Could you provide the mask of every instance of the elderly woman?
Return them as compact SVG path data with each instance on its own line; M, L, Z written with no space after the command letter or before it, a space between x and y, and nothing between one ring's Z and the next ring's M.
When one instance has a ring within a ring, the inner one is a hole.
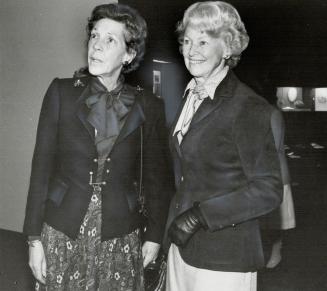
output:
M249 39L244 26L236 9L229 4L220 1L197 2L188 8L177 28L186 67L193 77L187 86L181 108L172 130L171 142L177 191L171 203L167 225L169 249L167 275L167 290L172 291L234 291L256 290L256 271L264 265L264 260L258 218L276 208L281 203L282 189L279 161L270 124L273 109L265 100L244 84L234 74L232 69L237 63L243 50L247 47Z
M29 237L29 264L38 283L36 289L57 290L143 290L143 266L156 259L163 233L168 205L165 163L165 124L163 107L160 101L150 93L130 86L124 82L123 75L137 68L144 54L145 40L147 33L145 20L135 10L127 6L118 4L98 5L93 11L88 23L88 68L90 76L83 78L54 79L45 96L40 116L24 225L24 231ZM146 207L148 218L143 247L140 238L140 217L138 200L141 183L146 201Z

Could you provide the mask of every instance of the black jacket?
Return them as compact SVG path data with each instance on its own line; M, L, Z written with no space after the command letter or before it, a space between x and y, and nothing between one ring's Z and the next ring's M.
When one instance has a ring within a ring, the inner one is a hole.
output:
M77 237L79 229L88 208L93 189L89 184L91 171L96 178L97 164L97 153L94 141L94 129L86 120L89 110L85 103L85 99L89 96L88 77L83 78L54 79L45 95L40 116L34 153L24 226L24 232L28 235L40 235L44 221L73 239ZM143 129L143 185L146 198L146 206L149 217L145 239L156 242L161 242L166 216L170 188L166 149L167 139L165 126L163 105L160 100L148 92L126 85L126 89L136 96L133 106L111 152L107 158L104 171L106 185L102 185L102 240L118 237L130 232L139 226L140 221L138 197L140 165L141 135L141 126Z
M266 101L237 79L233 72L229 72L216 90L214 99L206 98L200 106L193 118L188 131L179 146L177 139L171 136L171 147L173 155L177 188L177 192L171 203L168 220L167 228L176 216L193 206L194 202L200 202L200 208L209 230L201 229L194 235L184 248L180 248L180 253L185 262L195 267L221 271L240 272L247 272L256 270L264 265L264 261L259 226L257 218L271 211L280 204L282 195L282 187L279 162L270 125L271 114L273 109ZM177 118L172 128L176 125Z

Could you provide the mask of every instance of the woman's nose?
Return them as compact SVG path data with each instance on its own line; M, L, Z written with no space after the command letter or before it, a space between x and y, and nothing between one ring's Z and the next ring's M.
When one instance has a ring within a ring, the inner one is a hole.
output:
M195 55L198 51L198 47L195 45L193 44L189 46L188 52L189 56L191 56Z
M100 39L96 39L98 40L94 40L93 44L93 48L96 50L102 50L103 48L103 44Z

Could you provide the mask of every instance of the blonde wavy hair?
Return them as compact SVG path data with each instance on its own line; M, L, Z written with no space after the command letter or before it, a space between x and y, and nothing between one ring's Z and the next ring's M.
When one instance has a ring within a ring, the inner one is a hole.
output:
M242 53L247 48L249 41L249 37L238 12L232 5L222 1L208 1L204 2L198 2L193 4L185 11L183 19L179 22L178 22L176 31L178 35L178 38L181 48L183 47L183 40L185 31L187 27L191 26L205 32L212 37L218 38L222 39L230 51L230 55L226 59L226 64L231 67L235 67L239 61Z

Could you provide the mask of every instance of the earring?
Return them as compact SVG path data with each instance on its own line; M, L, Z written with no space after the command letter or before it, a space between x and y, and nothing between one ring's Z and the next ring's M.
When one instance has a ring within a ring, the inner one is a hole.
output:
M129 63L128 61L124 61L123 64L124 67L126 67L130 64Z
M222 57L226 60L230 59L231 56L230 55L226 55Z

